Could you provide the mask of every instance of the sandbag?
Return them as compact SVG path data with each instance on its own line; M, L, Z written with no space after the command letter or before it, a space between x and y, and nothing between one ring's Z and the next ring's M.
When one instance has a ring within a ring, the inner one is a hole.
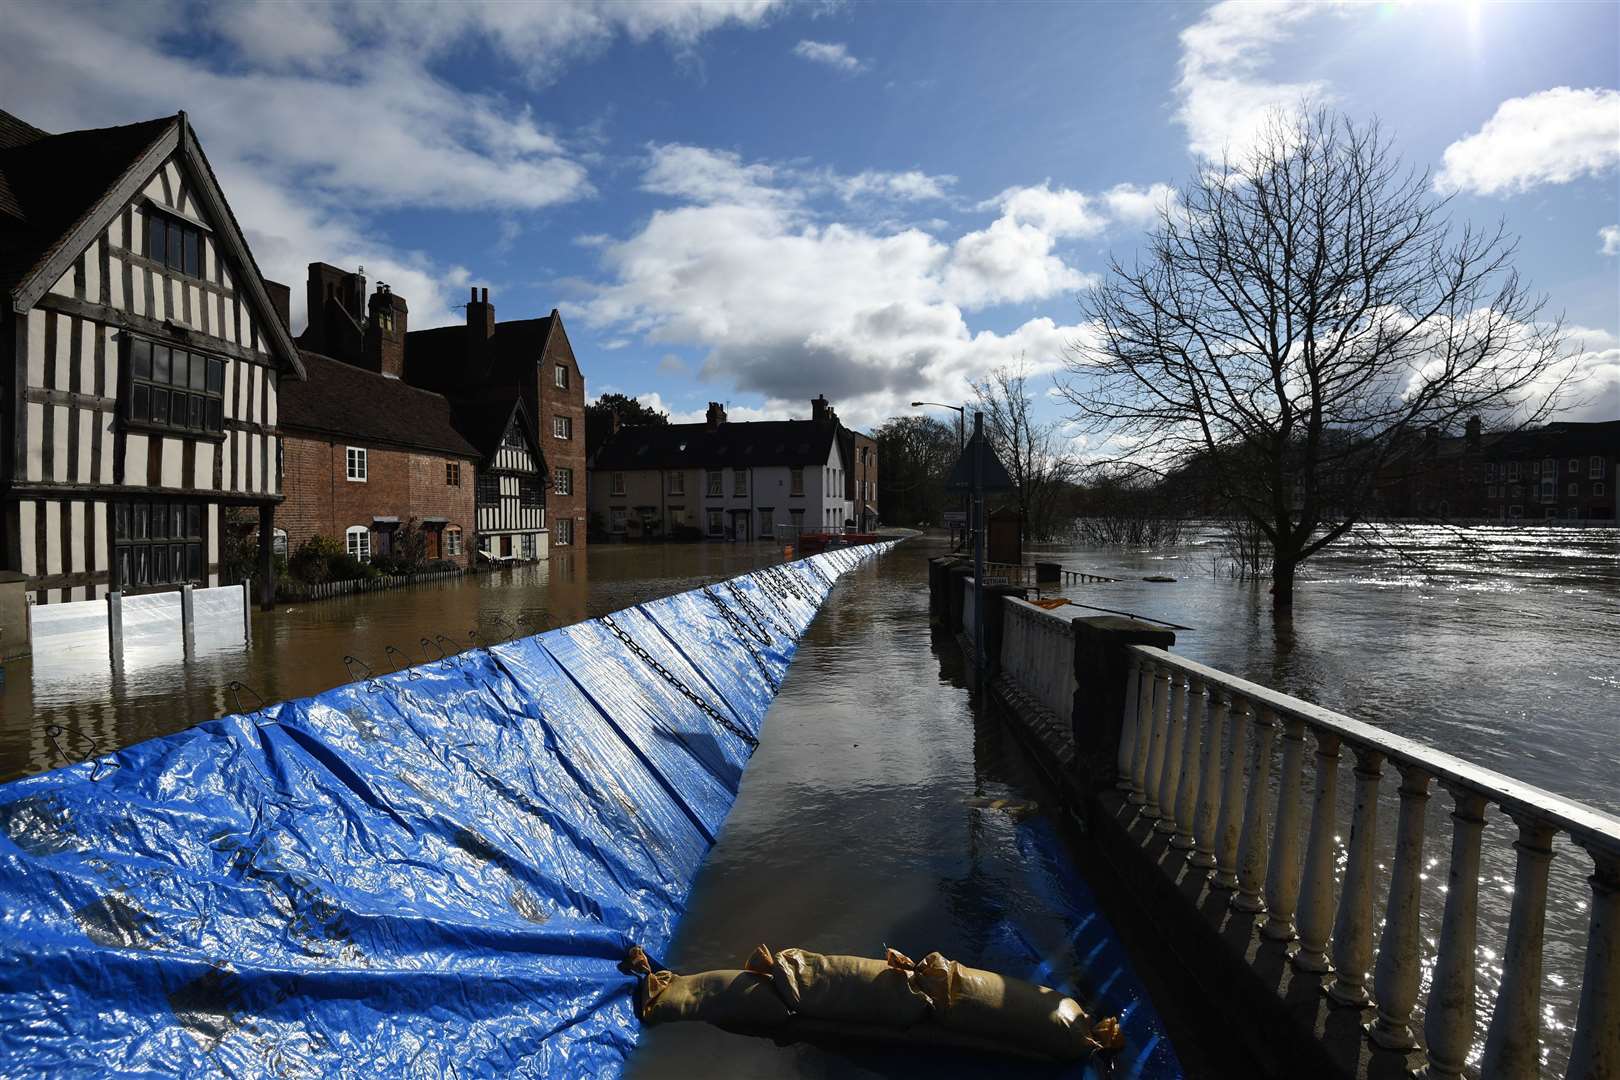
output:
M784 1024L790 1017L789 1010L778 995L769 976L738 969L728 969L681 975L664 970L651 973L646 977L641 1019L648 1024L693 1020L704 1021L722 1028L750 1033L767 1032Z
M891 949L884 960L853 956L821 954L797 948L783 949L773 955L763 944L749 961L748 970L770 975L781 999L794 1013L822 1020L852 1022L880 1027L904 1029L925 1019L929 1011L929 1000L913 983L910 960Z
M1092 1037L1092 1025L1079 1003L1053 989L981 969L966 967L933 951L914 967L914 984L927 996L933 1007L933 1024L947 1029L977 1036L993 1042L1030 1049L1060 1060L1078 1060L1107 1044ZM1097 1033L1112 1042L1107 1027Z

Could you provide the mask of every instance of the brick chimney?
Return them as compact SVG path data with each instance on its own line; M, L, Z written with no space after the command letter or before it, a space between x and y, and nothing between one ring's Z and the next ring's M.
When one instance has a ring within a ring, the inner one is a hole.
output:
M1474 415L1468 419L1465 426L1466 438L1466 447L1470 450L1477 450L1480 445L1482 429L1482 421L1480 416Z
M707 404L706 423L710 428L714 428L726 422L726 413L721 403L712 401Z
M831 406L823 394L811 401L812 409L812 420L817 421L832 419Z
M481 382L489 376L492 364L491 350L488 345L495 331L495 318L493 305L489 301L488 289L472 287L466 311L468 337L467 354L468 371L474 382Z
M365 302L365 280L363 270L353 273L323 262L308 263L306 287L308 326L298 340L301 346L359 366L364 366L363 331L366 319Z
M267 294L279 320L287 331L291 334L290 319L290 288L286 285L270 279L262 279Z
M404 298L393 293L386 283L379 281L375 291L370 298L364 342L365 367L391 378L403 378L405 339L408 317L408 307Z

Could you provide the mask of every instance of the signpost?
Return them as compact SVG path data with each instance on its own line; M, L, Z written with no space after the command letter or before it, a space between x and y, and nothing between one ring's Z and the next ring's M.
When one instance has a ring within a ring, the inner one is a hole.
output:
M985 545L985 521L984 496L987 491L1007 491L1014 486L1005 468L995 455L984 434L982 413L976 411L972 436L947 481L946 490L969 491L972 496L972 525L974 537L974 610L975 676L981 681L985 673L984 610L983 600Z
M949 527L966 527L968 520L968 513L964 510L948 510L943 512L943 524Z

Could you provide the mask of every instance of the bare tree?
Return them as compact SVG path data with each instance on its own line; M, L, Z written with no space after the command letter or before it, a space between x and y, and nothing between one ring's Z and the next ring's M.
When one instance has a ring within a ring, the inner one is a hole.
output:
M1405 168L1375 125L1359 126L1330 112L1276 113L1254 149L1239 161L1206 164L1151 231L1145 255L1130 269L1114 261L1109 280L1080 301L1096 333L1072 349L1063 390L1085 431L1109 435L1118 454L1162 472L1196 466L1232 510L1254 523L1271 548L1274 607L1291 608L1296 567L1371 515L1378 487L1405 468L1416 468L1424 435L1455 430L1465 418L1481 414L1495 426L1536 423L1553 410L1568 377L1560 321L1543 322L1544 298L1530 294L1511 265L1517 244L1502 229L1453 228L1427 174Z
M988 378L973 385L976 400L985 417L986 432L993 448L1012 478L1027 534L1038 539L1049 539L1057 534L1067 489L1077 473L1077 465L1062 431L1062 423L1038 420L1033 414L1034 399L1028 388L1028 365L1021 359L1017 364L998 366Z
M879 475L879 503L889 524L938 525L947 506L953 504L945 490L946 478L959 453L957 432L932 417L904 416L891 418L873 432L881 464Z

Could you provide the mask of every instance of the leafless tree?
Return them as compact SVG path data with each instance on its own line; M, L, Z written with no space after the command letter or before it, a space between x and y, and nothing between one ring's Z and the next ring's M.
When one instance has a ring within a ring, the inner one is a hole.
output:
M1068 485L1076 475L1077 464L1059 422L1041 420L1034 416L1034 399L1028 388L1028 364L1022 360L1015 364L999 366L973 387L976 401L985 418L985 430L991 444L1013 482L1027 535L1046 540L1057 534Z
M1456 431L1469 416L1481 415L1491 427L1538 423L1554 408L1569 379L1560 320L1543 320L1545 298L1530 293L1512 266L1516 245L1500 224L1489 230L1453 225L1427 174L1405 167L1375 124L1362 126L1323 110L1274 114L1254 149L1240 159L1206 164L1162 215L1136 265L1113 263L1108 281L1080 300L1095 333L1072 348L1063 390L1085 432L1108 436L1118 455L1163 472L1196 466L1232 511L1255 523L1271 550L1274 607L1291 608L1296 567L1375 512L1377 490L1418 461L1425 434Z

